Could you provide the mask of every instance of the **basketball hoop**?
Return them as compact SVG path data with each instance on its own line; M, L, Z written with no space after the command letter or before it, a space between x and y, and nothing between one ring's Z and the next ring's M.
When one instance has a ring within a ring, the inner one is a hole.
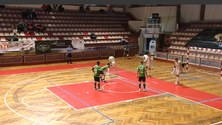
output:
M156 34L156 31L154 31L153 34Z

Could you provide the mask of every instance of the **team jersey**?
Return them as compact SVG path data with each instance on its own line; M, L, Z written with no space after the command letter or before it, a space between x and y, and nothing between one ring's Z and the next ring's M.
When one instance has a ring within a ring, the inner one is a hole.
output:
M110 61L113 63L115 63L115 59L112 55L111 57L110 55L109 60Z
M146 67L143 65L139 65L141 66L138 66L137 70L139 71L139 77L145 77Z
M100 69L100 71L104 71L108 69L108 65L104 66Z
M71 53L71 50L73 50L73 48L69 47L67 49L67 53Z
M147 55L142 56L145 58L144 61L145 63L147 61L148 57L148 55Z
M99 72L100 66L99 65L95 65L94 68L95 73L94 74L95 77L99 77Z

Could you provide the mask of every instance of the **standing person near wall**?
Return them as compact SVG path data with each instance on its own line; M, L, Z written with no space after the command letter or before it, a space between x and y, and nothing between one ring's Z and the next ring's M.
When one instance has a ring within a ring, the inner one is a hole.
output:
M15 23L13 23L11 29L12 29L12 33L17 33L17 24Z
M72 59L71 61L72 54L71 56L71 51L73 51L73 48L71 46L70 44L67 48L67 64L69 64L69 61L71 65L72 63Z

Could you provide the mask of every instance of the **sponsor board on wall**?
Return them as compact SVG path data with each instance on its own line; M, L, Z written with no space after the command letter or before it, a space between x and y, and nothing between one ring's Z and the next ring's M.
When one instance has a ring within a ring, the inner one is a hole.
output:
M84 40L78 39L74 40L57 40L51 41L51 48L67 48L70 44L72 48L79 49L84 49Z
M71 46L71 42L73 41L69 40L54 40L49 42L51 42L51 48L67 48L70 44Z
M85 49L84 40L78 39L74 40L72 40L72 44L73 48L80 50L81 50Z
M0 42L0 53L5 53L16 52L31 51L35 51L35 42L31 40L26 40L28 41L12 41L4 42Z
M51 41L35 41L36 54L40 54L51 53Z
M85 46L84 45L84 40L77 39L79 40L59 40L47 41L37 41L36 43L36 54L49 53L66 53L67 50L66 49L70 44L73 49L74 47L74 50L84 50ZM41 42L41 44L39 44L39 42ZM37 47L38 46L38 49ZM38 44L37 43L38 42Z

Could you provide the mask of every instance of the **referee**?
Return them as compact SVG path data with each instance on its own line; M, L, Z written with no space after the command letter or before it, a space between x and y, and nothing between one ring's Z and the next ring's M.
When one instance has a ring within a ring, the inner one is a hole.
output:
M70 44L67 48L67 64L69 64L69 61L71 65L72 63L71 56L72 58L71 52L73 49L73 47L72 49Z

